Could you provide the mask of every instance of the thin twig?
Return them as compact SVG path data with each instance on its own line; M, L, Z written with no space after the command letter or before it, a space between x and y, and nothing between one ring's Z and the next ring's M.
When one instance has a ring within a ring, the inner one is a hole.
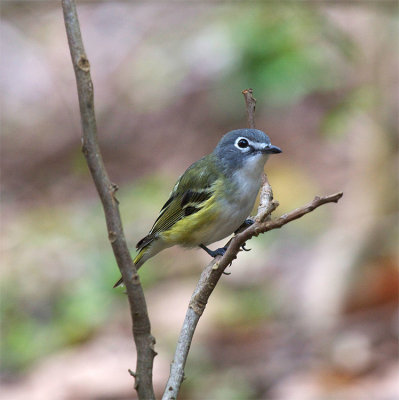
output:
M152 382L153 360L156 354L154 350L155 340L151 334L151 329L144 295L140 280L130 255L124 234L117 201L115 194L117 186L110 181L104 165L98 143L94 104L93 86L90 74L90 65L85 52L81 36L76 7L74 0L62 0L63 13L73 66L75 71L78 93L83 134L82 139L82 148L94 182L103 205L109 238L115 257L126 287L133 324L133 334L137 350L137 357L136 372L129 372L135 379L135 385L139 398L147 400L155 399Z
M255 116L256 100L253 96L253 89L249 88L242 91L245 100L247 113L248 123L248 127L252 129L255 129Z
M249 88L242 91L244 98L246 106L247 118L248 127L251 129L255 129L255 120L256 100L253 96L253 89ZM260 198L265 200L265 204L259 203L259 207L263 209L267 207L269 199L273 200L273 194L271 186L268 184L268 180L266 175L267 174L263 173L261 189L261 194ZM268 192L269 196L265 195L265 193L262 197L263 190ZM259 209L258 212L259 215Z
M262 223L258 220L265 220L265 217L270 215L277 207L278 203L269 198L269 204L266 210L260 210L256 216L255 223L237 235L232 239L226 252L222 257L218 256L206 267L202 274L199 282L190 302L190 306L195 312L199 318L203 313L209 297L224 271L233 261L236 258L241 246L253 237L274 229L280 228L284 225L309 213L324 204L336 202L342 197L343 193L342 192L331 195L322 197L316 197L308 204L282 216L275 220L268 220Z

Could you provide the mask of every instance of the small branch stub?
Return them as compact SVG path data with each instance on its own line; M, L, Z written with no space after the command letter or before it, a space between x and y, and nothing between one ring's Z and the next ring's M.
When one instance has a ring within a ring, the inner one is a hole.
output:
M77 65L81 70L85 72L89 72L90 70L90 65L89 61L85 56L81 56L78 61L77 64Z
M255 129L255 116L256 100L253 96L253 89L249 88L242 91L245 100L247 113L248 123L248 127L251 129Z

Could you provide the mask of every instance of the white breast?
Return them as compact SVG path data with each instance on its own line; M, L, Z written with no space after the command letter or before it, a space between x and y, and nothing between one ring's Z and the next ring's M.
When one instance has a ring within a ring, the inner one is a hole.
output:
M222 213L214 227L208 231L207 238L204 238L204 244L206 245L222 239L228 236L238 229L249 215L253 207L260 188L264 165L267 159L267 155L256 155L248 160L240 170L235 172L232 177L234 181L236 188L235 192L225 202L222 209Z
M260 186L265 163L268 157L267 155L259 154L248 159L240 170L236 171L233 176L237 189L236 196L235 196L241 207L249 206L251 210L256 199Z

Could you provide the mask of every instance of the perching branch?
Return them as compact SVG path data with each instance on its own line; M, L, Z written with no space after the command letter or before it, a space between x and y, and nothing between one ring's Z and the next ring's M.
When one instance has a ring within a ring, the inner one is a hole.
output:
M133 325L133 334L137 352L136 373L131 373L135 378L135 388L140 399L150 400L155 398L153 390L152 379L153 360L156 354L154 350L155 340L151 334L151 329L144 295L140 280L130 255L124 234L118 206L118 202L115 196L118 187L110 181L103 162L97 138L97 131L94 107L94 101L93 86L90 73L90 65L84 50L76 8L74 0L62 0L63 13L71 56L76 78L83 134L82 139L82 149L104 209L109 239L126 288Z
M321 197L316 197L308 204L280 217L275 220L271 219L270 215L278 206L278 202L273 201L273 193L265 175L264 183L261 189L260 196L260 202L257 214L255 218L255 223L233 237L229 242L226 253L221 257L219 256L213 259L209 265L205 268L192 295L179 337L173 361L171 365L170 375L163 395L162 400L176 400L182 382L184 378L184 369L194 333L198 322L201 316L204 311L209 298L224 271L233 261L244 244L253 237L271 230L279 228L288 223L303 216L324 204L332 202L337 202L343 196L342 192L327 196ZM248 89L243 91L247 107L248 119L249 128L254 128L254 122L255 100L252 96L252 90Z

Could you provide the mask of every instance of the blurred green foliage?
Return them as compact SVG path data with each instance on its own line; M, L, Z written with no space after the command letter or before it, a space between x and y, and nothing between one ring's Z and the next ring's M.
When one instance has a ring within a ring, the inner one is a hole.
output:
M58 349L86 341L111 319L124 301L123 288L112 289L112 285L119 277L117 266L107 239L104 217L99 201L95 198L95 205L62 206L58 209L46 210L41 208L30 210L16 221L17 230L10 231L7 239L11 246L6 254L7 262L15 267L2 278L0 290L0 300L2 319L2 339L1 343L2 367L4 371L15 371L24 369L37 359ZM165 196L167 179L150 177L122 191L123 200L122 211L127 227L128 237L138 238L146 231L149 215L162 203L161 196ZM147 287L155 282L159 277L158 268L148 268L141 275L142 284ZM39 258L31 259L32 255L37 253L38 248L47 250Z
M321 126L321 132L332 139L342 136L350 122L357 113L370 113L374 109L378 100L374 88L369 85L363 85L352 90L339 103L326 114Z
M356 55L356 48L347 35L340 31L316 8L309 5L291 5L287 7L276 7L270 5L265 7L253 7L243 13L235 24L229 24L228 29L231 39L239 53L237 62L232 65L230 72L226 77L226 86L236 93L237 88L256 87L257 98L262 98L262 102L271 106L284 106L296 103L301 98L315 91L322 91L334 89L339 85L341 72L339 66L335 61L335 57L353 59Z

